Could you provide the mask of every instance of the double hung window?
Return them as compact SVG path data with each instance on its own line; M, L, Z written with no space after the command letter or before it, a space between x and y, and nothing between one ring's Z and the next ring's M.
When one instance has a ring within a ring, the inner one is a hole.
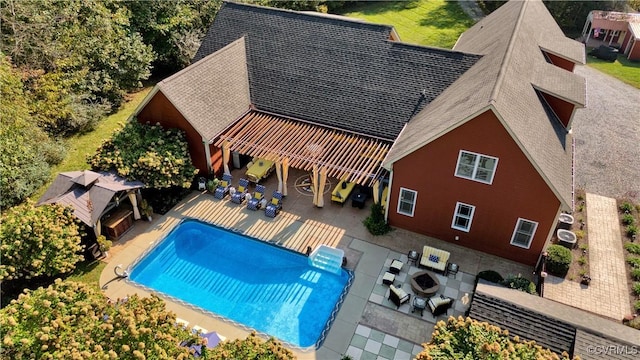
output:
M511 240L511 245L512 245L528 249L531 245L538 223L533 221L527 220L519 217Z
M475 206L458 202L457 203L453 218L452 224L452 228L463 231L469 232L471 225L475 209Z
M417 192L416 191L400 187L399 197L397 211L400 215L401 214L413 217L414 213L417 196Z

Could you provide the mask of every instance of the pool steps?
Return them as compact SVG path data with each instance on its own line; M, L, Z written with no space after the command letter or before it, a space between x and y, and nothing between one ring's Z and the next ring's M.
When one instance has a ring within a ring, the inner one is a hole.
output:
M332 273L339 274L341 270L342 263L344 255L344 251L342 249L338 249L324 245L319 245L309 256L309 263L313 266L327 271Z

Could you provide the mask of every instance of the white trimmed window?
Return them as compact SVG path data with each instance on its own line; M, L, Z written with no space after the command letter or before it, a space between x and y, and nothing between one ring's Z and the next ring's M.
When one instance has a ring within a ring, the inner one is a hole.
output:
M459 202L457 202L453 218L452 224L452 228L466 232L469 232L471 225L475 208L475 206Z
M531 243L538 225L538 223L533 221L527 220L519 217L511 240L511 245L521 247L527 249L530 247Z
M399 197L397 211L400 215L401 214L413 217L414 213L417 196L417 192L416 191L400 187Z
M498 158L461 150L459 154L458 160L456 168L455 176L472 180L488 184L491 184L493 180L498 161Z

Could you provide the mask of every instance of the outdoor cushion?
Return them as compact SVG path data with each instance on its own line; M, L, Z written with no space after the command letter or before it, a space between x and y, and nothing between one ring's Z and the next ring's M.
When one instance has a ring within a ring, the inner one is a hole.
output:
M396 274L400 273L401 270L404 264L400 260L396 259L394 259L391 264L390 267L390 272Z
M420 260L420 265L429 268L440 271L445 272L449 257L450 257L450 253L444 250L439 249L428 246L424 246L423 250L423 254ZM433 256L437 257L438 261L433 261L432 255Z
M431 254L429 256L429 260L436 263L439 262L439 257L437 255Z
M437 316L438 315L445 313L447 309L451 306L453 299L442 295L437 295L429 298L428 304L432 313Z
M389 300L391 300L398 308L403 304L409 302L410 298L410 294L408 294L401 288L397 288L392 284L388 287L390 288L389 295Z

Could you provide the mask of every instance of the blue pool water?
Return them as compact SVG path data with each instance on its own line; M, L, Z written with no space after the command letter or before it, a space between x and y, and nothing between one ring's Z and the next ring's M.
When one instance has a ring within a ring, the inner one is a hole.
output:
M337 311L342 294L346 291L352 275L342 269L337 275L309 265L307 256L194 220L187 220L180 223L150 252L134 265L129 278L133 281L189 303L299 347L319 346L323 339L322 335L333 319L331 315Z

